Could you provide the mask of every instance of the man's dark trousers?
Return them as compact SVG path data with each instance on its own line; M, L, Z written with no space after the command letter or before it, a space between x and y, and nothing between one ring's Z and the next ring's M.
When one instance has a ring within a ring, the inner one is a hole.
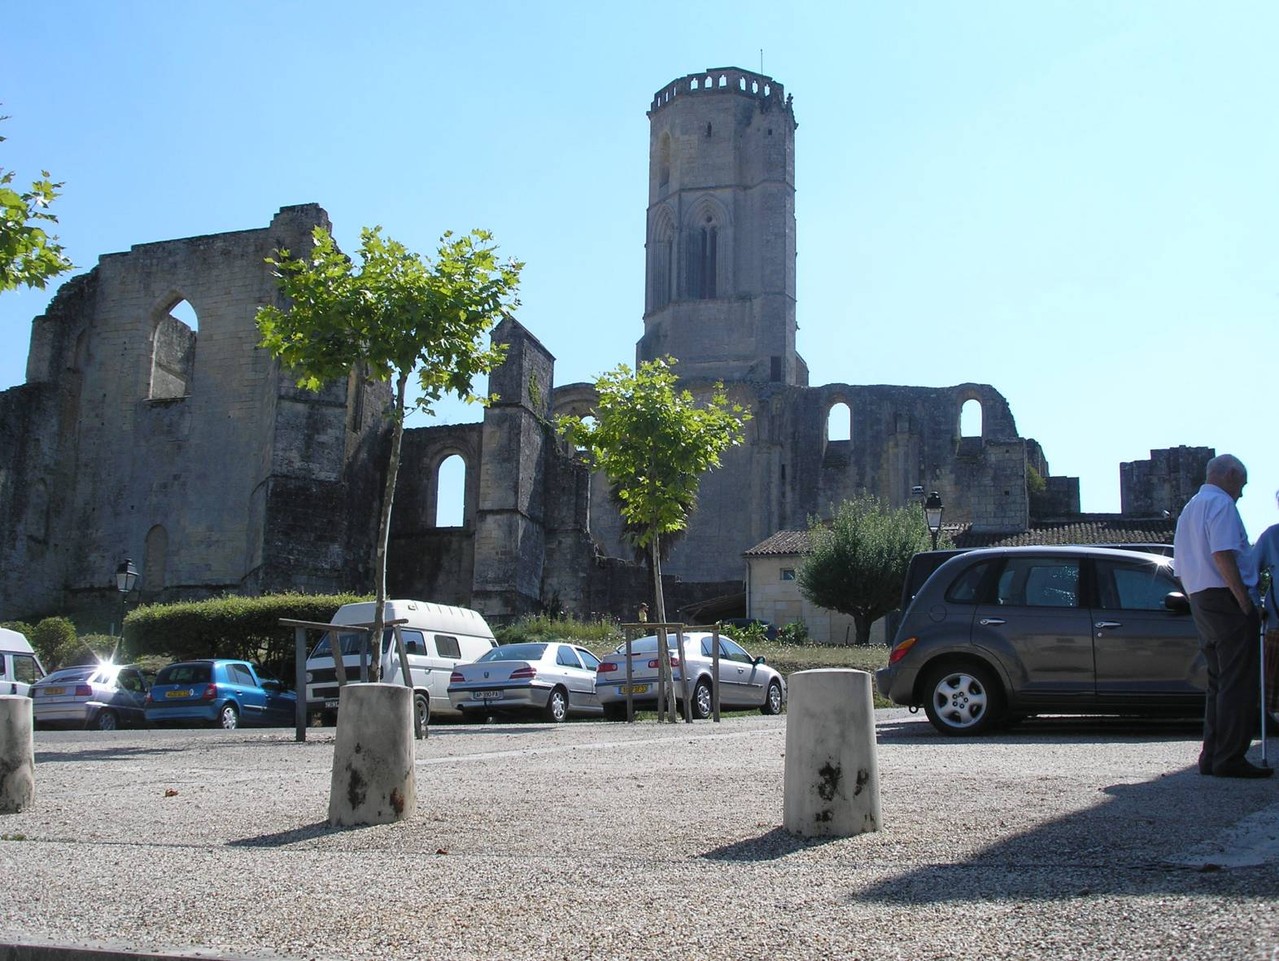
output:
M1199 760L1200 772L1218 774L1243 767L1258 722L1259 700L1259 615L1255 607L1247 615L1241 610L1231 591L1225 588L1211 588L1192 594L1189 598L1208 672L1204 722L1204 744Z

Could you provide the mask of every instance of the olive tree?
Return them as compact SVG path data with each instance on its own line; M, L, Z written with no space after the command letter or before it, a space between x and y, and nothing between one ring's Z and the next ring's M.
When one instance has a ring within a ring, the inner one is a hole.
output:
M930 537L921 505L915 504L893 509L873 495L863 494L841 503L828 523L810 517L809 551L797 570L796 579L802 595L816 605L853 616L857 645L868 645L872 623L898 607L907 568L913 555L930 548Z
M482 400L471 392L474 378L489 373L501 360L505 349L485 340L497 322L519 304L516 295L522 263L499 259L490 232L477 230L459 238L445 232L432 262L382 234L380 227L362 229L358 265L340 251L326 229L316 227L310 252L294 257L287 249L268 259L287 305L260 307L256 317L263 345L297 378L298 385L314 391L358 368L369 377L393 383L393 401L388 413L393 430L375 553L376 593L374 677L380 679L380 656L386 596L386 559L394 490L398 472L410 377L416 375L419 391L411 406L430 414L435 403L448 393L469 401Z
M661 538L685 530L703 473L720 466L721 454L742 442L749 411L729 399L722 383L716 382L700 402L688 389L678 389L673 357L642 362L635 371L623 364L596 379L597 401L589 417L560 417L558 430L586 453L595 468L608 478L632 542L648 549L653 580L657 623L667 623L661 576ZM660 667L674 709L669 664L663 658Z

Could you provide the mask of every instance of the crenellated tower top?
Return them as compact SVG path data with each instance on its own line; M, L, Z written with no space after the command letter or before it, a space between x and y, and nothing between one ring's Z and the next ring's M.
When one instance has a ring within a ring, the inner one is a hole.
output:
M759 101L763 109L783 108L793 117L792 98L786 97L783 85L765 75L734 67L721 67L687 75L667 84L655 94L647 115L651 118L678 97L730 93Z

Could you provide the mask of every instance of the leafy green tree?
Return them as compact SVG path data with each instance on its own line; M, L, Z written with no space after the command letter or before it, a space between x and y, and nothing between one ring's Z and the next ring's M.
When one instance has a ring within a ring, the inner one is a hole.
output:
M931 541L922 507L918 504L892 509L873 495L863 494L840 504L829 524L810 518L810 550L797 571L797 582L803 596L820 607L848 614L854 618L857 645L868 645L872 623L897 608L909 560L916 553L930 549Z
M95 652L80 643L75 625L69 618L56 616L44 618L35 625L28 639L47 670L75 663L83 657L86 662L91 662L97 659Z
M631 542L648 549L654 584L657 623L667 623L661 576L661 538L685 530L703 473L719 466L722 453L742 442L749 411L729 399L721 383L714 384L708 397L699 403L690 390L678 390L673 357L643 362L636 371L624 364L596 379L597 401L591 417L562 417L557 424L560 432L589 455L595 468L603 472L612 486ZM674 693L668 664L663 660L661 666L674 715Z
M47 233L43 225L56 223L58 218L47 209L59 194L64 184L51 182L49 171L42 171L42 179L32 183L26 192L14 188L15 173L0 166L0 292L24 286L44 289L48 280L71 269L73 265L65 256L56 236ZM7 139L0 135L0 143ZM0 121L9 119L0 115Z
M497 322L515 307L521 263L499 260L490 233L478 229L455 239L450 232L443 235L433 263L381 234L381 227L362 229L359 266L340 251L327 230L316 227L310 254L294 257L285 249L269 260L288 307L264 306L256 314L263 345L296 375L298 385L314 391L358 368L372 378L393 382L392 439L375 556L377 584L374 638L382 636L386 587L386 557L393 497L400 457L409 378L416 372L420 391L411 406L428 413L446 393L468 400L480 400L471 392L474 377L490 372L502 359L503 348L482 342ZM375 665L375 677L380 678L380 659Z

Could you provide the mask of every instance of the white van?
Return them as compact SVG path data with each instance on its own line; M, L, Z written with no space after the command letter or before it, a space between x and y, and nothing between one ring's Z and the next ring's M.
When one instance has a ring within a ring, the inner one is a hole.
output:
M478 611L415 600L386 600L384 616L386 622L405 620L399 627L405 646L415 697L415 710L424 722L427 714L461 716L452 706L446 690L455 664L474 661L497 644L492 631ZM319 713L326 725L335 722L338 703L338 683L330 643L336 632L330 632L313 648L306 662L306 697L308 714ZM362 632L338 633L348 681L359 680L361 647L365 636ZM341 625L372 625L376 609L374 601L343 605L334 615L330 623ZM384 630L383 680L389 683L404 683L392 628Z
M46 673L33 649L23 634L9 629L0 628L0 694L29 695L30 686L43 677Z

